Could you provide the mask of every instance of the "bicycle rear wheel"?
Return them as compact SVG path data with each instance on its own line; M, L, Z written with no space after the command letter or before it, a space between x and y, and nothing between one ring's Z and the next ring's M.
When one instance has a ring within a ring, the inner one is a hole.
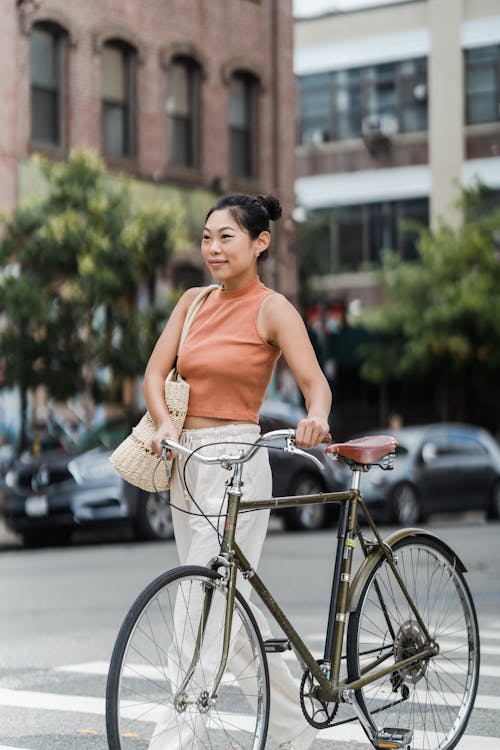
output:
M187 566L163 574L149 585L132 606L120 630L111 659L106 696L106 724L110 750L184 750L188 748L219 750L263 750L266 740L269 710L269 681L267 661L261 636L251 611L240 594L236 592L229 659L214 704L209 700L221 653L226 596L226 590L222 577L207 568ZM204 607L204 634L197 658L193 659ZM190 678L183 686L188 670L193 670Z
M440 647L437 655L414 663L404 669L397 670L356 692L357 701L366 715L370 715L377 726L411 729L414 734L412 750L450 750L456 746L466 727L475 699L479 673L479 636L475 608L467 585L453 553L437 539L422 534L399 540L393 547L398 570L431 636ZM371 572L362 590L356 610L350 617L347 640L348 671L350 680L358 679L370 663L379 660L381 668L408 657L417 652L424 642L419 626L387 562L384 557Z

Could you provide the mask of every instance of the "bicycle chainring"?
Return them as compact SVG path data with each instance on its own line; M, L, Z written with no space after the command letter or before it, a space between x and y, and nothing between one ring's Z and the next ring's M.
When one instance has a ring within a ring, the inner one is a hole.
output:
M338 703L334 702L325 703L316 697L316 690L318 686L309 670L306 670L303 675L300 687L300 702L303 714L310 725L318 729L323 729L332 725L338 710ZM323 660L317 660L320 667L323 663Z

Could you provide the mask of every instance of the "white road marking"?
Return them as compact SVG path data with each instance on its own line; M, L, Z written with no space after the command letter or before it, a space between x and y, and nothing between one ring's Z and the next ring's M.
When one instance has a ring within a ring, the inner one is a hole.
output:
M54 694L6 689L0 689L0 705L25 708L51 710L104 715L105 705L103 699L84 696ZM341 742L352 741L366 742L366 738L360 726L351 723L321 731L318 735L318 740L328 739ZM457 750L468 750L472 747L476 750L498 750L500 738L480 736L465 735L457 746ZM243 729L248 728L249 717L243 715L231 714L230 719L233 726ZM150 721L157 721L162 707L151 705L148 715ZM124 713L132 719L138 708L131 705L124 708ZM500 699L496 699L491 696L484 696L488 703L492 700L496 701L496 707L500 709ZM148 707L143 703L139 711L144 718ZM0 746L0 750L27 750L6 746ZM226 715L222 713L221 718Z

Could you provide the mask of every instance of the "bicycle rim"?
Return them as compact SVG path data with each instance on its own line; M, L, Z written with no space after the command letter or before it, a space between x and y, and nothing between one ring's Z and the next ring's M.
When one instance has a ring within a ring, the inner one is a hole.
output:
M437 540L413 538L402 539L394 548L398 570L431 636L439 645L439 655L414 663L405 669L395 671L355 693L359 704L378 726L411 729L414 734L412 750L451 750L458 742L464 731L474 703L479 673L479 638L476 614L469 590L455 559L448 549ZM347 645L349 676L351 680L358 679L366 666L375 659L381 659L381 667L410 656L422 647L424 640L417 622L387 562L383 559L377 565L368 578L349 624Z
M221 577L205 568L188 567L177 569L158 578L139 597L132 607L120 631L111 660L107 691L106 718L109 750L206 750L263 750L266 738L269 709L269 677L263 643L253 616L246 603L238 593L235 600L229 660L214 703L209 700L221 653L226 594ZM204 617L204 634L197 658L193 661L206 594L210 597L209 615ZM191 668L193 673L186 683L186 674Z

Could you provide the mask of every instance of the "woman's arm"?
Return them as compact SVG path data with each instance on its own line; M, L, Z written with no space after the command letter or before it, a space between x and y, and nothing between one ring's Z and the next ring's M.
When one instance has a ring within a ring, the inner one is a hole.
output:
M304 397L307 410L307 417L299 422L296 429L296 442L303 447L311 447L328 439L329 431L328 417L330 413L332 398L331 389L320 367L303 321L298 312L281 294L273 294L266 298L260 309L257 321L260 334L264 339L280 348L295 379Z
M167 323L154 348L146 367L143 384L143 392L148 410L157 428L156 433L152 440L151 448L156 453L161 454L161 442L162 438L178 439L178 433L170 417L165 400L165 378L173 366L177 355L178 346L186 314L191 304L199 292L200 288L194 288L186 291L179 300L171 314Z

